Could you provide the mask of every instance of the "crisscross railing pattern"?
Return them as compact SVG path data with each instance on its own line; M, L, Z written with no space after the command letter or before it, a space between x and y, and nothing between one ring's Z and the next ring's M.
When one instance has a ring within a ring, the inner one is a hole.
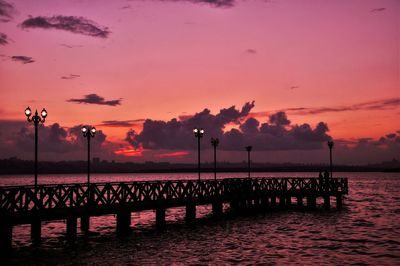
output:
M326 180L315 178L233 178L231 179L209 180L180 180L158 181L141 181L125 183L107 183L81 184L40 185L36 188L31 186L0 187L0 213L7 214L24 213L41 210L55 210L90 206L94 207L99 206L133 205L143 203L178 201L184 202L197 200L210 201L218 200L227 201L237 198L258 197L265 195L284 195L291 196L312 194L318 196L327 194L334 195L348 193L348 183L347 178L331 178Z

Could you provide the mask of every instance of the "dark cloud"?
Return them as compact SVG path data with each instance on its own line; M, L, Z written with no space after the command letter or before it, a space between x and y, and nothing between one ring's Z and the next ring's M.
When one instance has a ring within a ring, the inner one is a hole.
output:
M291 90L298 89L300 87L298 86L291 86L290 88Z
M85 95L84 98L78 99L70 99L66 101L69 102L70 102L82 104L94 104L101 105L116 106L121 104L122 99L112 100L106 100L102 97L96 94L87 94L89 95Z
M80 77L80 75L72 74L71 74L67 76L62 76L61 79L65 79L66 80L78 78Z
M371 9L370 12L381 12L386 10L386 8L373 8L375 9Z
M143 130L139 133L131 129L127 135L126 140L135 148L141 147L145 149L160 150L191 150L196 148L195 141L192 131L194 127L199 127L205 129L205 140L214 137L218 137L221 142L220 148L223 150L240 151L247 145L253 145L256 150L305 150L320 149L331 137L326 133L329 131L328 127L325 123L321 122L314 128L307 124L297 125L292 125L284 112L277 112L269 116L269 123L265 123L261 124L255 117L246 118L254 106L254 102L244 104L241 110L236 109L235 106L225 109L221 109L219 113L215 115L211 114L210 110L206 109L184 120L171 119L170 121L163 121L146 119L143 125ZM223 131L227 125L234 125L238 125L238 128L233 128L227 131Z
M269 120L270 123L278 125L285 126L290 124L290 122L287 118L286 113L282 112L277 112L277 113L270 115Z
M51 155L47 158L52 158L53 156L58 159L66 159L62 157L67 154L72 154L71 159L75 159L73 155L77 153L81 154L82 150L86 149L86 139L82 136L81 129L82 125L78 125L70 128L63 127L57 123L48 125L44 124L39 124L38 144L40 152ZM1 121L0 126L0 131L8 133L0 136L0 142L1 148L0 156L5 157L13 155L28 155L32 154L34 145L34 128L32 124L25 121ZM99 129L91 141L91 147L94 152L100 152L103 145L106 141L106 135Z
M343 106L329 107L314 107L316 108L300 107L283 109L282 111L292 114L301 115L319 114L323 113L336 112L357 111L362 110L366 111L381 110L395 109L400 107L400 98L391 98L389 99L379 100L360 103L352 105Z
M146 120L142 119L137 119L135 120L110 120L104 121L98 126L115 127L130 127L140 124L138 123L142 123Z
M121 9L131 9L131 5L124 5L126 6L122 6Z
M59 45L67 48L79 48L84 46L82 45L71 45L65 44L61 44Z
M390 139L397 137L396 136L396 134L394 133L389 133L391 134L387 134L386 137Z
M45 17L41 16L35 17L31 17L22 22L21 27L26 29L27 28L57 29L67 31L74 33L81 34L89 36L103 38L107 38L110 32L107 27L103 27L99 26L94 22L83 17L69 16L60 16Z
M0 45L5 45L9 43L8 36L6 34L2 33L0 33Z
M254 49L249 48L249 50L248 48L245 52L248 54L254 55L258 52Z
M11 20L12 19L15 12L15 9L13 5L5 1L1 0L0 1L0 22L7 22Z
M234 6L235 2L235 0L186 0L193 3L203 3L208 4L214 7L230 7Z
M24 64L32 63L35 62L32 57L24 56L11 56L11 59L14 61L20 62Z
M201 112L197 113L191 117L184 120L171 119L170 121L165 121L146 119L143 125L143 130L139 134L133 130L128 133L127 140L132 146L136 147L142 146L148 149L193 149L193 135L192 130L196 127L201 127L207 132L207 136L217 137L222 136L225 125L232 123L239 123L240 120L246 117L254 106L254 101L247 103L239 110L232 106L228 108L221 109L219 113L216 115L211 114L209 109L205 109Z

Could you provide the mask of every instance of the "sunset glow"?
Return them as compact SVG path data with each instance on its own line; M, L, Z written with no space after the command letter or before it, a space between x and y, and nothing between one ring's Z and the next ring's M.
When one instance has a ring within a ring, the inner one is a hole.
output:
M29 133L33 127L26 122L24 111L28 105L33 111L45 108L48 113L42 138L50 138L53 146L68 147L64 154L42 144L41 157L47 160L84 159L83 147L73 128L90 123L102 132L94 155L106 160L139 161L180 159L184 162L193 162L196 143L190 131L194 126L206 128L202 149L211 149L210 137L221 137L221 160L240 162L243 158L234 155L246 145L256 145L254 160L321 162L327 139L337 140L338 161L344 163L366 163L399 158L400 134L400 21L400 2L392 0L382 1L333 1L322 4L318 1L109 1L102 0L58 1L49 0L36 1L6 0L11 6L2 5L0 39L0 109L2 133L0 137L1 158L16 157L32 160L32 150L13 139L17 136L25 136L24 145L33 145ZM363 145L371 145L368 153L363 150ZM285 117L273 116L284 112Z

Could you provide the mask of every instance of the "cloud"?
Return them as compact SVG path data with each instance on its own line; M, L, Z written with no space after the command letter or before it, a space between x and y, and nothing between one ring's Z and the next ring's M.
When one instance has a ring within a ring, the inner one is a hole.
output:
M85 95L84 98L78 99L70 99L66 101L69 102L70 102L82 104L94 104L101 105L116 106L121 104L122 99L112 100L107 100L107 101L102 97L96 94L87 94L89 95Z
M167 158L174 157L181 158L186 156L190 154L189 152L185 151L175 151L177 152L165 153L161 153L154 155L156 158Z
M269 118L269 122L273 124L282 125L280 126L285 126L290 124L290 122L287 118L286 113L282 112L278 112L274 114L272 114Z
M370 12L381 12L386 10L386 8L373 8L375 9L371 9Z
M25 29L30 28L55 29L67 31L74 33L79 34L95 37L103 38L107 38L110 33L107 27L103 27L99 26L94 22L83 17L69 16L65 16L57 15L59 16L45 17L41 16L35 17L31 17L22 22L21 27Z
M78 78L80 77L80 75L72 74L68 75L70 76L62 76L61 79L65 79L66 80Z
M53 159L64 160L66 155L69 155L69 159L76 159L78 155L83 154L83 150L85 150L87 146L86 139L82 136L81 129L82 125L78 125L69 128L63 127L57 123L47 125L45 124L39 124L38 144L41 155L45 154L46 158ZM0 124L0 131L5 133L0 136L0 157L7 157L14 156L32 158L35 134L33 124L25 121L7 121L3 120ZM106 135L99 129L91 141L91 148L95 154L96 153L102 152L111 154L113 152L106 149L108 148L103 146L106 144Z
M246 51L247 54L254 55L258 52L254 49L249 48L250 49L246 49L245 53Z
M65 44L61 44L59 45L67 48L79 48L84 46L82 45L71 45Z
M1 0L0 1L0 22L8 22L12 19L15 12L15 9L13 5L5 1Z
M110 120L104 121L100 124L97 126L114 127L131 127L137 125L138 123L142 123L146 120L142 119L137 119L133 120Z
M290 114L303 115L317 114L335 112L358 111L362 110L365 111L382 110L395 109L400 107L400 98L391 98L387 99L379 100L365 102L351 105L338 106L328 107L304 107L288 108L281 110Z
M2 33L0 33L0 45L5 45L9 43L8 36L6 34Z
M20 62L24 64L32 63L35 62L32 57L24 56L13 56L10 58L14 61Z
M137 148L141 146L146 149L174 149L193 149L193 135L192 130L196 127L200 127L204 128L209 136L222 136L225 125L232 123L239 123L239 120L246 117L254 106L254 101L247 103L239 110L232 106L228 108L221 109L219 113L216 115L211 114L209 109L205 109L202 111L185 120L177 120L176 118L166 121L146 119L143 124L143 130L139 134L133 130L128 131L126 139L133 147Z
M329 130L327 124L322 122L318 123L316 127L312 128L309 124L292 124L284 112L280 112L274 113L269 116L269 122L261 124L255 117L247 117L254 106L254 102L248 102L239 110L234 106L225 109L221 109L218 114L214 115L207 109L183 120L172 119L168 121L146 119L143 125L143 130L139 133L132 129L127 132L126 140L132 147L153 150L192 150L196 148L195 141L192 131L195 127L203 128L205 132L204 138L208 140L212 137L217 137L221 140L220 145L221 150L240 151L247 145L253 145L256 150L308 150L319 149L331 138L327 133ZM233 128L227 131L224 130L226 125L237 124L239 128Z
M208 4L214 7L220 7L218 8L225 7L230 7L234 6L235 1L233 0L188 0L189 2L196 3L203 3Z

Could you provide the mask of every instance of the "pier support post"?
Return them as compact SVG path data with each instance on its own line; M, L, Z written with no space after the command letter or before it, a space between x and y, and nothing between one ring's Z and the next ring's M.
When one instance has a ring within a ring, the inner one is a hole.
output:
M0 220L0 252L1 256L7 256L11 250L12 248L12 223L5 218L1 217Z
M230 203L230 209L235 210L233 211L237 211L239 208L239 204L237 200L232 200Z
M261 207L264 209L268 209L269 205L269 202L267 197L262 197L261 200Z
M90 228L90 217L91 216L85 215L80 218L80 225L81 231L86 233L89 232Z
M162 229L165 228L166 223L165 219L166 209L163 207L160 207L156 208L156 226L158 229Z
M341 209L343 205L343 196L341 195L337 195L336 197L336 201L337 209Z
M330 208L330 196L328 195L326 196L324 196L324 208L327 210L331 209Z
M297 198L297 205L299 208L303 207L303 197L299 196Z
M271 205L272 207L276 207L276 198L277 197L273 196L271 198Z
M279 203L281 208L285 208L286 207L286 203L285 200L286 202L286 197L284 196L280 196L279 201Z
M218 202L213 202L212 205L212 212L214 217L220 217L222 215L223 211L223 206L222 202L216 201Z
M186 222L189 223L193 222L195 220L196 216L196 205L192 203L188 203L186 206Z
M315 209L316 207L316 197L314 196L308 196L307 199L307 207L310 209Z
M287 196L289 197L286 197L286 203L287 207L290 207L292 205L291 196Z
M39 244L41 241L41 220L37 217L36 217L32 220L31 225L31 239L33 244Z
M66 234L66 238L68 242L72 243L76 241L77 235L77 217L72 215L68 217L67 217L66 221L67 223Z
M129 210L124 210L124 209L118 211L116 217L117 221L116 223L117 229L116 227L117 233L118 234L123 234L129 232L131 221L131 214Z

